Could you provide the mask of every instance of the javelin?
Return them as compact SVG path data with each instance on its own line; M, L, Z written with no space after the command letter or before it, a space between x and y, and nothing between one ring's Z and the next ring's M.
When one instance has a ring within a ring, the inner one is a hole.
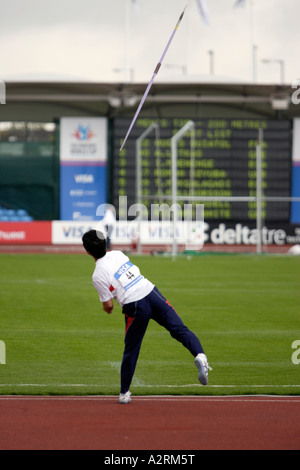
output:
M165 56L168 50L176 32L183 17L186 9L187 5L186 6L181 14L173 32L169 40L161 58L157 65L155 69L152 77L149 83L141 101L133 119L128 130L121 147L120 150L121 152L129 136L142 107L144 103L152 85L157 74L161 66Z

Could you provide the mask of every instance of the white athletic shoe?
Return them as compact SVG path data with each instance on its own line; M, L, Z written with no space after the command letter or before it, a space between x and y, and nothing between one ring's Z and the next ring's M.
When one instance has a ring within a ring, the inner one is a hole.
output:
M202 353L197 355L194 361L194 362L198 369L198 379L200 383L204 386L208 384L208 369L213 370L208 366L207 359L207 358L205 354Z
M126 404L131 402L131 394L128 390L125 394L120 393L119 398L119 403L122 404Z

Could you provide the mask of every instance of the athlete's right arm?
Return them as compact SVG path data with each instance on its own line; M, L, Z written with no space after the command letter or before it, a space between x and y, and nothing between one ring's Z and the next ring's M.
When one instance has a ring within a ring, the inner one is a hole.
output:
M111 299L107 301L102 303L103 307L103 309L106 313L111 314L113 310L114 307L113 300Z
M103 272L95 274L95 272L94 271L93 280L93 284L96 289L98 292L100 299L101 304L102 302L103 308L103 309L106 313L111 314L114 308L113 299L109 297L111 297L111 293L109 288L110 284L110 279L107 279ZM107 297L109 300L106 301Z

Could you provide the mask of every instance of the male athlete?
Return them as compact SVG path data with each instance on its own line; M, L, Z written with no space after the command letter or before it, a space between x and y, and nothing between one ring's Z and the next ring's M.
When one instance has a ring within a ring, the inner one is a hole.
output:
M85 251L95 259L96 264L92 279L94 285L98 292L105 312L111 314L114 307L113 298L119 303L125 315L125 345L121 367L121 388L118 403L125 404L131 401L129 390L134 373L142 342L145 333L150 319L154 320L169 331L171 336L183 344L195 358L194 362L198 369L198 379L203 386L208 384L208 368L207 359L199 340L184 324L174 309L154 285L141 274L139 268L131 262L125 254L118 250L106 251L106 241L104 236L100 231L90 230L83 235L82 240Z

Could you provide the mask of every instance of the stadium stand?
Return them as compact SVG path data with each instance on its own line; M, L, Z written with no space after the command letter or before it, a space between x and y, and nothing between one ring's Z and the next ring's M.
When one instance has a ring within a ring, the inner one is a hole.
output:
M33 218L29 215L27 211L23 209L11 209L0 206L0 221L3 222L29 222L33 221Z

